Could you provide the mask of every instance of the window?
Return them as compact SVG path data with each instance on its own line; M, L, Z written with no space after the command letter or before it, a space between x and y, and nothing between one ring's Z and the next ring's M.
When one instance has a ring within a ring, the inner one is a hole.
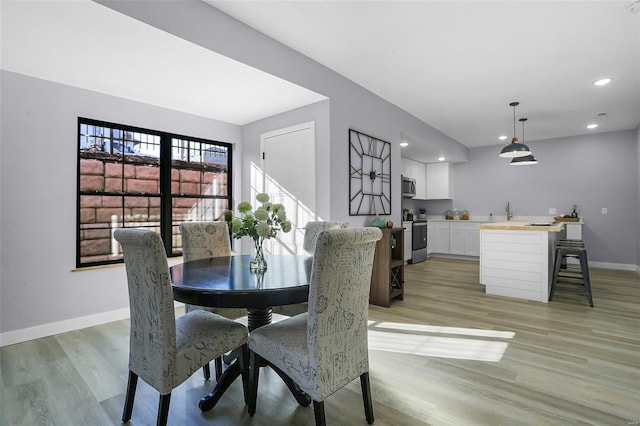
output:
M83 118L78 118L78 160L77 267L81 267L122 262L122 254L113 234L114 230L121 227L151 229L162 236L168 256L181 255L181 240L178 227L181 222L222 220L224 213L231 205L232 172L232 148L230 144Z

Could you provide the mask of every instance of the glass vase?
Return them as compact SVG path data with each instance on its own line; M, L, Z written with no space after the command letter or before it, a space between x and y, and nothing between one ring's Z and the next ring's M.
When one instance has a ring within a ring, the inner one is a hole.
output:
M254 246L256 252L254 258L250 262L250 270L254 272L261 272L267 270L267 263L265 259L263 250L262 241L254 240Z

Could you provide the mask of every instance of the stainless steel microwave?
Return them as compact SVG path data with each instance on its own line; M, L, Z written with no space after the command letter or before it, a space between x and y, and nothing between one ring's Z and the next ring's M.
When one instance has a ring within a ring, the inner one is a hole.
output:
M402 196L406 198L410 198L415 197L416 193L416 180L405 176L402 176Z

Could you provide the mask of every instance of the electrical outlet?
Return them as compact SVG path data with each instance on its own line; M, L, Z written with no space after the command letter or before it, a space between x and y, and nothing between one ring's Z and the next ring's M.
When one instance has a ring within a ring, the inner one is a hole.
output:
M557 209L555 208L549 208L549 214L553 214L553 215L557 214Z
M601 214L605 215L608 214L608 208L605 207L601 209Z

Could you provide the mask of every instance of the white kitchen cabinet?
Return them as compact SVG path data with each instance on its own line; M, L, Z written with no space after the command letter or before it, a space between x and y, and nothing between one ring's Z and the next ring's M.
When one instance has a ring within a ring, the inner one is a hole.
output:
M433 227L433 248L432 252L434 253L449 254L450 250L450 231L449 222L434 222Z
M428 221L427 224L427 255L429 255L434 252L434 224L432 221Z
M405 177L413 178L416 182L416 192L415 199L427 199L426 173L425 164L421 162L405 158L401 158L403 173Z
M412 221L403 221L401 226L405 229L404 234L404 260L408 262L411 260L412 254Z
M573 223L567 222L566 224L565 222L566 235L566 239L575 240L582 240L582 224L578 222L579 223Z
M451 223L449 230L449 240L450 238L449 247L449 254L464 255L465 247L464 228L460 227L457 223Z
M572 240L583 240L582 233L582 223L580 222L575 223L571 222L565 222L565 230L566 234L564 238ZM569 264L579 265L579 260L573 257L567 257L566 261Z
M452 193L451 174L451 164L447 162L441 162L437 163L432 163L426 164L426 199L452 199L453 197Z
M478 223L460 222L450 222L450 247L449 254L469 256L479 256L480 238L479 230L477 228Z

